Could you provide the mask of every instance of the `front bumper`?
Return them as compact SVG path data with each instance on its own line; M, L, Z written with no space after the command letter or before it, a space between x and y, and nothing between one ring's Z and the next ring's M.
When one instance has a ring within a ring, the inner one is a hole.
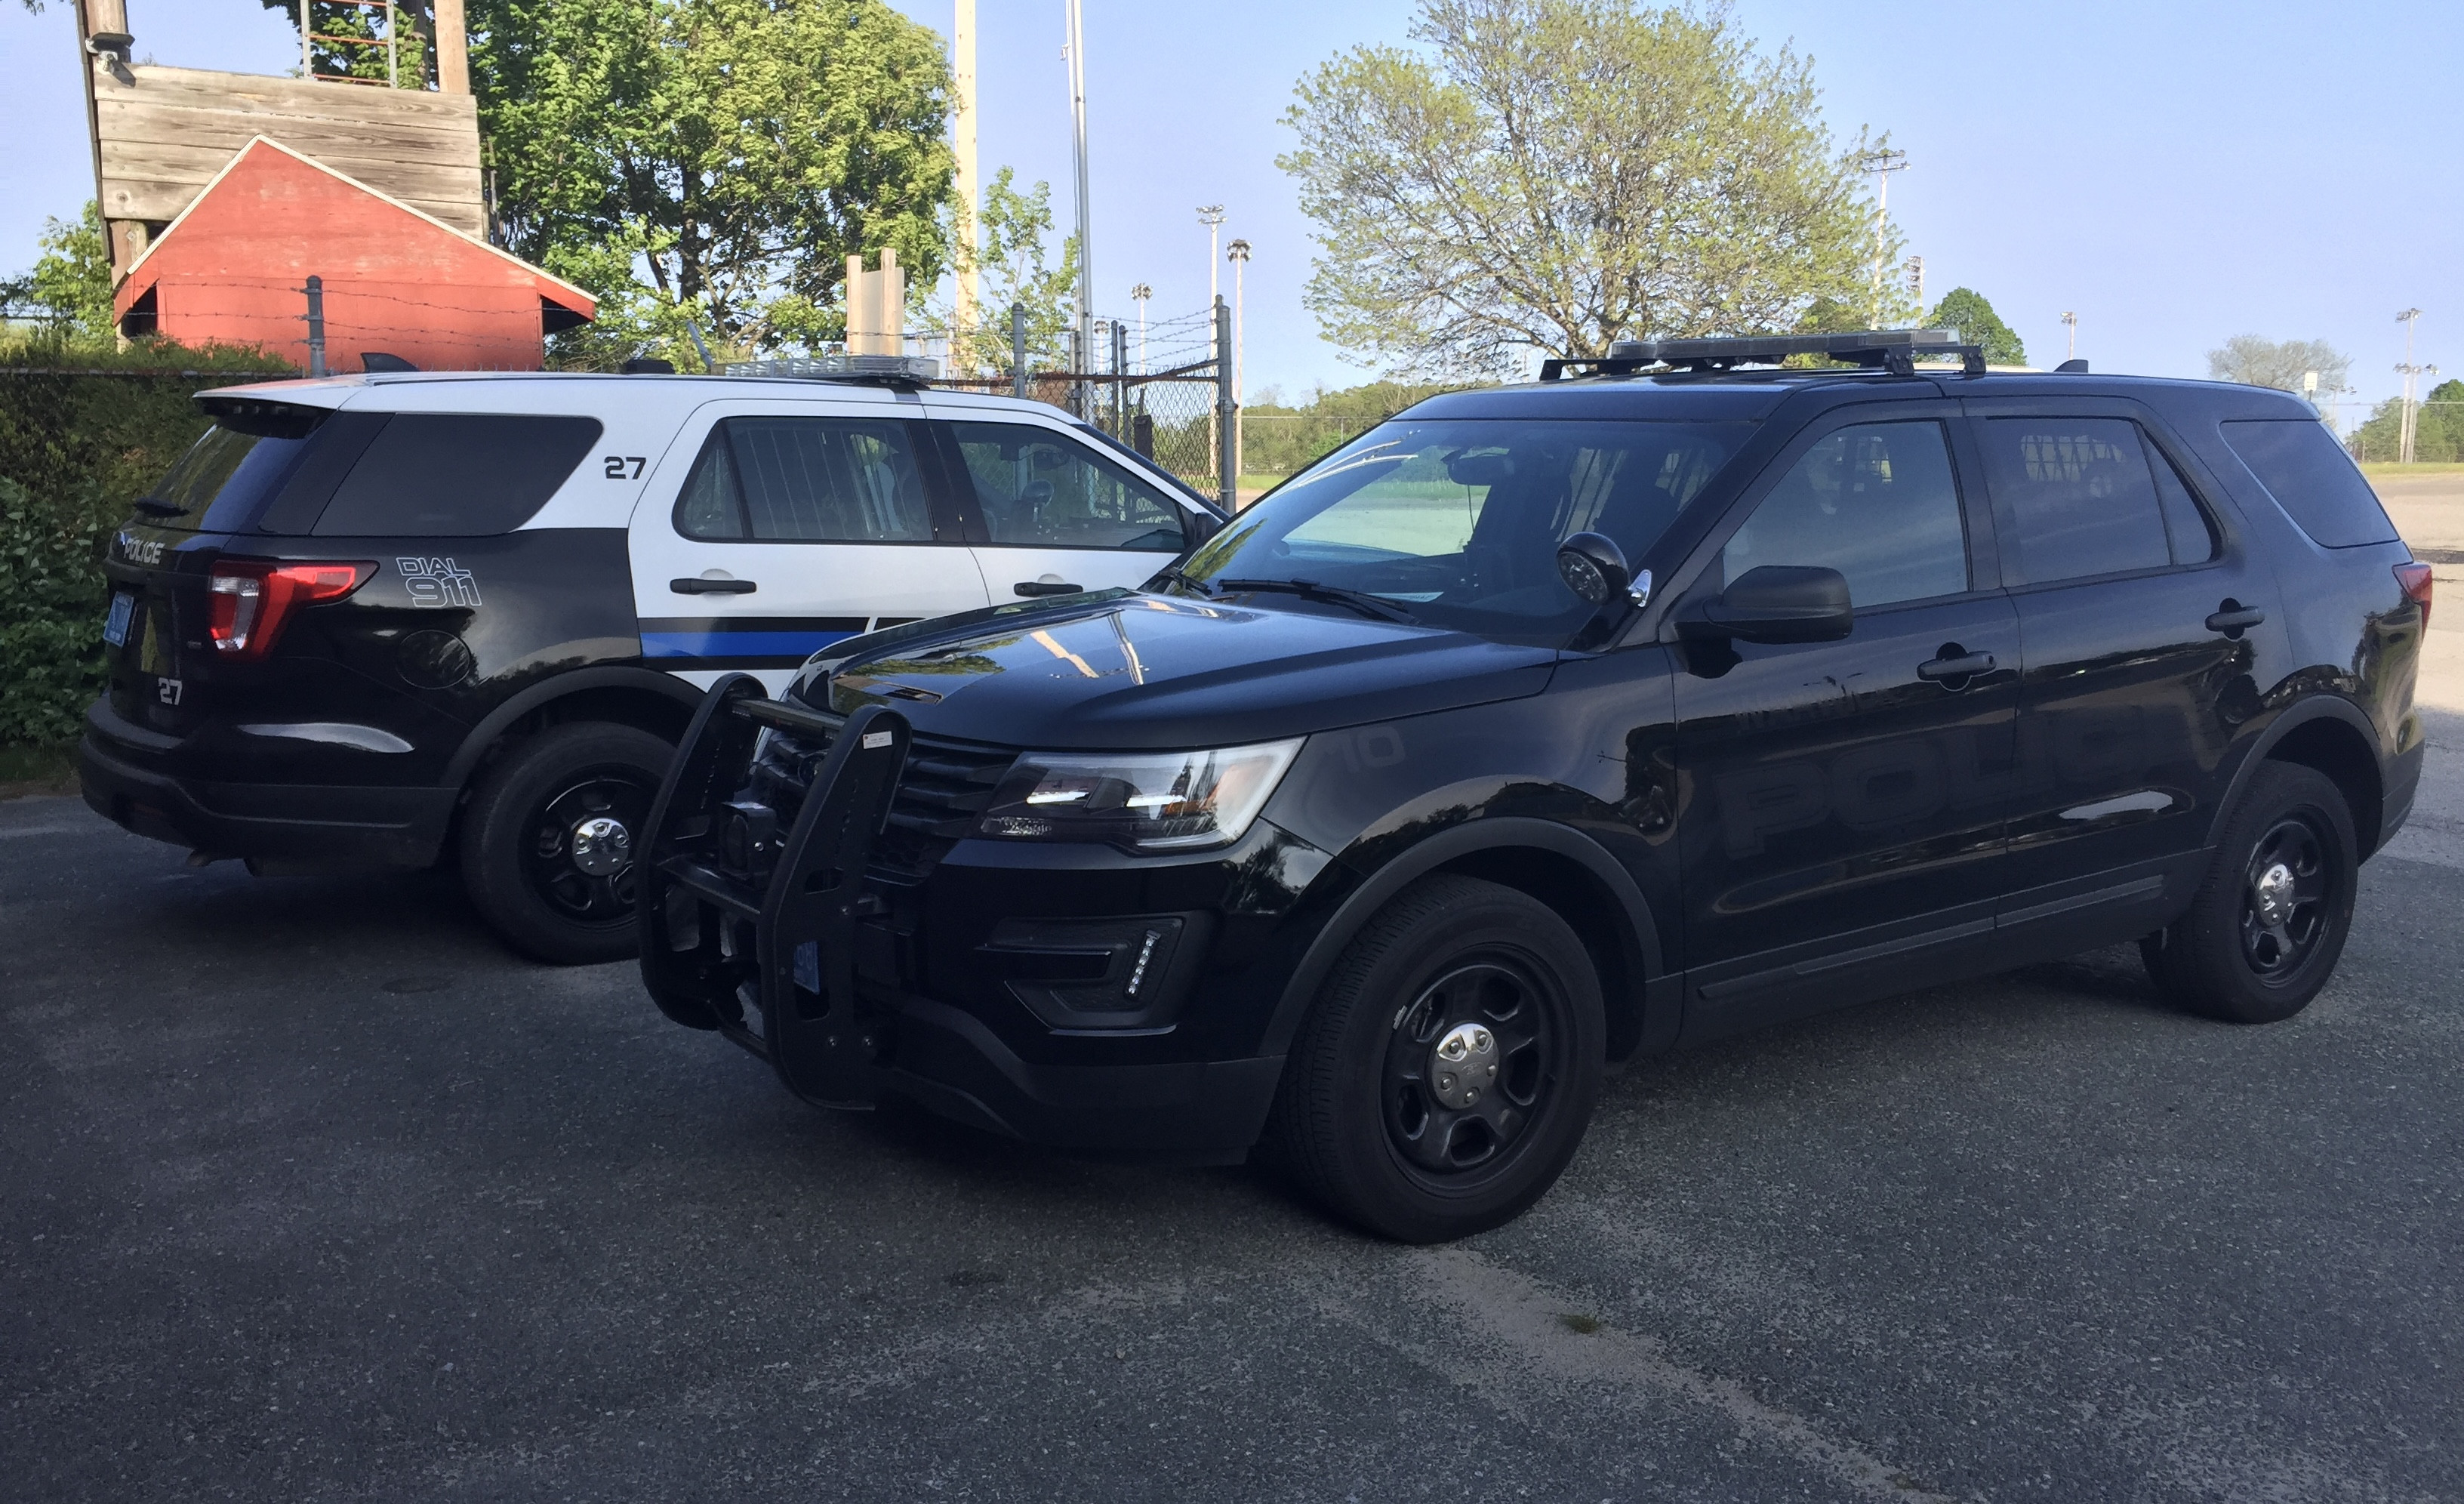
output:
M423 867L432 863L443 845L453 815L456 793L451 788L218 782L183 778L162 766L180 745L179 740L129 724L99 701L89 709L79 750L80 788L89 807L134 833L224 856L386 867Z
M886 953L917 938L899 936L880 885L866 878L873 841L886 826L910 749L905 718L880 706L863 708L843 724L762 697L757 683L739 675L714 685L671 767L641 845L642 972L654 1000L677 1023L719 1032L769 1062L793 1092L824 1106L863 1107L894 1097L994 1133L1058 1147L1191 1162L1237 1162L1260 1135L1282 1069L1281 1057L1190 1059L1158 1050L1170 1028L1101 1030L1034 1028L1056 1053L1034 1059L972 1008L910 989L914 976ZM765 880L755 880L726 830L763 724L829 742L790 829L779 836ZM1192 916L1188 932L1197 942L1209 926Z

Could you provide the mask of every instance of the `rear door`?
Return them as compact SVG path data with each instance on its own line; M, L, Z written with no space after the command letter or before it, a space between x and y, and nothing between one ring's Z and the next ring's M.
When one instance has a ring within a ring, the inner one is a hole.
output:
M696 409L663 457L633 516L629 545L645 662L705 686L729 670L754 673L776 695L811 652L877 627L983 607L989 598L943 473L937 443L916 410L901 403L786 399L715 401Z
M995 604L1023 597L1140 585L1180 554L1188 538L1184 508L1161 488L1057 423L1048 425L1005 413L954 413L937 424L983 579Z
M2005 928L2077 929L2083 943L2179 906L2198 870L2197 851L2229 783L2234 729L2263 713L2258 664L2286 662L2273 580L2233 527L2196 458L2133 401L2087 398L2057 402L2015 397L1967 401L1993 503L2006 582L2016 604L2027 671L2020 694L2020 786L2011 835L2015 889L2004 917Z

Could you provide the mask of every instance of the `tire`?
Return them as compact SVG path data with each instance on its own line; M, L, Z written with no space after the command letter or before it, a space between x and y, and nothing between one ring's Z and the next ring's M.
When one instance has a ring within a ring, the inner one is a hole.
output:
M2331 976L2349 932L2357 883L2358 851L2348 807L2336 785L2319 771L2297 764L2269 762L2258 767L2229 819L2209 871L2184 918L2140 943L2147 970L2163 991L2189 1011L2235 1024L2272 1023L2290 1018L2304 1008Z
M1269 1150L1306 1193L1338 1216L1375 1234L1416 1245L1455 1239L1503 1225L1532 1205L1557 1179L1580 1142L1598 1095L1605 1038L1604 1007L1595 971L1578 937L1557 914L1522 892L1449 874L1415 883L1380 911L1343 953L1294 1040L1269 1117ZM1447 1040L1462 1048L1463 1071L1448 1078Z
M605 962L635 956L638 942L629 846L645 822L673 751L670 742L638 728L610 722L577 722L549 728L515 745L481 776L466 813L459 841L463 885L482 918L516 950L539 961L568 964ZM577 845L587 825L593 840Z

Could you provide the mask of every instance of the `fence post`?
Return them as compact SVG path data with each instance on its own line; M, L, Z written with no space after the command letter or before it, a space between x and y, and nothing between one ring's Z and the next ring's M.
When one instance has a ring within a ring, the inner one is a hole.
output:
M306 280L309 365L308 373L309 377L323 377L329 374L327 364L322 283L319 276L310 275Z
M1111 366L1114 379L1113 431L1115 437L1126 440L1128 436L1127 338L1127 327L1121 321L1114 320L1111 326L1112 338Z
M1231 349L1231 317L1228 305L1219 294L1214 300L1217 440L1221 504L1227 513L1238 508L1238 478L1235 473L1234 404Z
M1028 396L1028 375L1026 365L1026 316L1023 304L1014 302L1010 314L1010 322L1014 396L1023 400Z

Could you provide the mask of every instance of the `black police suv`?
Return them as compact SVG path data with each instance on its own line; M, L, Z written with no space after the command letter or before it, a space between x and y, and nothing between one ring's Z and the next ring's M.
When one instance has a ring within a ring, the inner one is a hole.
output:
M478 912L522 951L551 962L606 961L633 953L633 840L703 688L737 670L781 689L814 650L875 628L1025 596L1142 582L1221 519L1171 476L1048 405L929 388L896 357L798 363L822 378L400 373L265 384L202 394L214 426L143 499L110 546L109 691L89 712L80 763L87 802L130 829L255 867L457 863Z
M900 1096L967 1123L1049 1144L1230 1162L1263 1144L1323 1204L1370 1230L1419 1242L1491 1228L1534 1203L1570 1161L1592 1112L1604 1062L2129 939L2183 1006L2236 1023L2288 1018L2321 990L2346 939L2359 864L2399 829L2413 797L2424 737L2410 699L2431 586L2336 439L2293 397L2242 387L2066 373L1993 374L1951 335L1896 333L1620 346L1570 378L1430 399L1320 461L1144 587L1015 604L860 637L807 667L781 699L743 677L719 681L698 711L648 827L641 965L664 1011L763 1054L797 1094L841 1107ZM1814 351L1859 368L1737 369Z

